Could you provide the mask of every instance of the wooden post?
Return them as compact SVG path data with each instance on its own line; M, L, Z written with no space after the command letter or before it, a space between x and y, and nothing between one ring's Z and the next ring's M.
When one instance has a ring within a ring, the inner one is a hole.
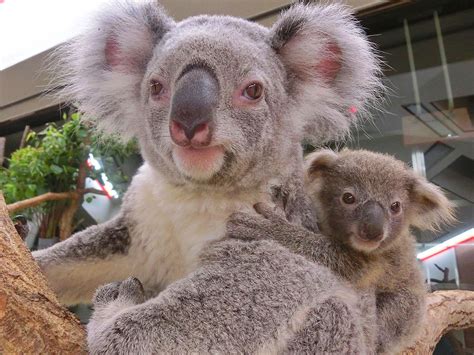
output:
M18 235L10 219L2 194L0 192L0 354L62 353L77 354L86 354L86 338L84 329L74 315L60 305L55 295L48 287L45 279L24 243Z
M26 125L24 129L20 143L19 149L21 149L25 147L27 142L28 135L31 130L29 125Z
M6 138L4 137L0 137L0 166L2 166L4 160L5 148L6 142Z

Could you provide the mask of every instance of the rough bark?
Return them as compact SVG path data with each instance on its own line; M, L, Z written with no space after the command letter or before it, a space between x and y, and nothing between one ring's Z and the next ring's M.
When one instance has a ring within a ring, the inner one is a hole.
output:
M451 290L449 291L437 291L428 295L428 305L426 317L421 327L422 330L419 336L419 340L413 346L406 349L402 354L407 355L415 354L418 355L432 354L437 344L443 335L451 330L460 329L464 329L474 327L474 291Z
M86 354L85 331L76 318L68 311L60 305L55 295L48 287L45 279L30 253L17 233L10 219L3 197L0 192L0 354L48 354L55 353Z

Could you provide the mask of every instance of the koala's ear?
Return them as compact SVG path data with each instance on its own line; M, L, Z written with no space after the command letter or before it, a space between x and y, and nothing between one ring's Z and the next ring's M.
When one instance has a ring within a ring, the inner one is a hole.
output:
M83 118L96 121L101 128L110 133L120 133L125 139L136 135L136 118L139 114L139 96L141 83L154 49L165 33L174 26L173 20L166 15L161 7L155 1L118 1L105 6L91 21L83 33L75 39L61 47L54 56L52 69L58 80L54 84L64 88L58 95L76 105L83 114Z
M326 171L332 167L338 158L337 153L329 149L323 149L309 154L305 159L305 174L308 181L312 181L320 177Z
M454 204L448 200L448 199L439 187L429 182L424 178L420 176L415 176L410 183L410 187L409 194L412 207L410 215L411 225L412 225L423 230L437 230L443 224L450 224L455 222Z
M337 138L345 135L359 114L363 114L368 104L372 102L383 87L380 78L380 63L370 43L348 7L339 4L323 5L299 5L294 6L284 13L270 31L270 39L272 47L277 53L287 70L289 82L289 93L292 97L294 104L292 113L301 121L303 138L318 141Z

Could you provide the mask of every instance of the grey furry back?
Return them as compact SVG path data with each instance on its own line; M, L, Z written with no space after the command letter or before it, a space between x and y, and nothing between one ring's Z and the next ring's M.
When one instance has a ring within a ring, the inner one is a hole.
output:
M365 354L367 350L358 296L353 290L343 285L328 269L310 262L271 241L247 242L230 240L214 243L204 256L202 267L187 277L171 285L156 298L123 311L108 319L103 330L98 331L95 317L89 325L89 337L90 351L95 354L192 353L236 354L247 353L265 354L288 353L337 354ZM373 309L366 307L364 316L368 318ZM106 306L114 309L117 300ZM99 317L100 309L96 310L94 316Z

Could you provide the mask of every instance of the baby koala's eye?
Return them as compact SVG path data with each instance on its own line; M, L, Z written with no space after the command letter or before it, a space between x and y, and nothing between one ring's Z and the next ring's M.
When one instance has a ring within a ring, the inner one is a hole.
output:
M157 81L155 80L151 80L150 83L150 92L151 96L157 96L161 94L163 90L163 85Z
M351 193L345 192L342 197L342 201L346 204L353 204L355 201L355 197Z
M244 90L243 94L247 99L252 100L256 100L260 98L262 96L263 92L263 86L259 83L254 82L254 83L249 84Z
M401 205L400 202L396 201L397 202L392 203L390 207L391 212L395 214L399 213L401 209Z

